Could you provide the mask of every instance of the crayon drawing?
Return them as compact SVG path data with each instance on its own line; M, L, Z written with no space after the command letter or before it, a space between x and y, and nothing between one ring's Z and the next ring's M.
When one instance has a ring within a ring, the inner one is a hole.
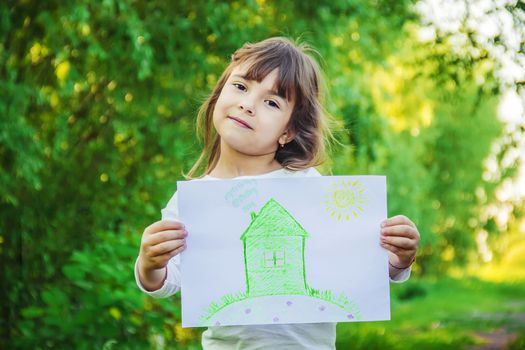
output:
M213 302L201 319L204 323L211 319L219 312L238 303L253 298L275 296L301 296L313 298L312 303L319 301L330 303L341 309L349 319L360 320L360 313L354 303L350 302L345 295L341 294L336 298L332 291L320 291L309 286L306 279L305 248L306 241L309 235L290 213L275 200L271 198L262 208L258 214L252 211L250 224L240 238L243 244L246 285L245 292L223 296L220 302ZM287 300L287 304L290 308L293 303ZM324 311L322 306L319 306L320 311ZM221 324L218 319L214 324Z
M178 205L180 219L188 229L187 248L181 255L181 277L182 327L331 322L349 322L390 319L389 285L387 253L379 244L380 222L386 218L386 178L381 176L328 176L304 178L254 178L223 180L182 181L178 183Z
M327 190L327 194L323 196L324 201L325 211L329 213L330 217L335 219L348 221L352 218L359 218L359 213L363 211L363 205L366 201L366 198L363 193L365 190L361 185L358 180L342 180L340 181L332 182L330 186Z

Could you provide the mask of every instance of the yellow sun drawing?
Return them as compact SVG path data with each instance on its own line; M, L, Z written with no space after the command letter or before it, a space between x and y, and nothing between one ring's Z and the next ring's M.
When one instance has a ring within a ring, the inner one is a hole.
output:
M350 181L352 180L340 180L342 181L333 182L327 189L328 193L323 196L323 203L326 212L328 212L331 217L339 221L343 220L348 221L353 217L358 218L360 212L363 212L363 206L366 201L366 197L362 194L365 190L361 185L358 180Z

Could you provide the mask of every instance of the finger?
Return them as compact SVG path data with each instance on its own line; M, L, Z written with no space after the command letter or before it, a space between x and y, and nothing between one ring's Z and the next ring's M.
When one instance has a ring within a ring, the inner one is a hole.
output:
M381 243L381 247L382 247L386 249L399 257L408 257L414 255L415 250L408 250L401 248L397 247L397 246L386 243Z
M410 250L415 250L417 247L417 242L414 240L409 239L404 237L399 237L393 236L395 237L382 237L381 239L381 243L384 243L392 245L397 247L401 249Z
M418 232L414 227L407 225L394 225L396 226L391 226L385 227L381 229L382 236L400 236L410 238L415 238L419 236Z
M187 245L185 243L184 245L168 253L171 257L176 256L178 254L179 254L186 249Z
M160 256L155 257L155 259L168 259L168 260L175 256L179 254L186 249L187 245L185 244L181 246L180 247L173 250Z
M152 224L145 229L144 233L146 233L150 234L162 231L169 230L179 230L184 229L184 224L178 221L170 220L161 220Z
M400 251L400 248L397 247L390 244L381 242L380 245L387 250L392 253L398 255Z
M172 240L160 243L154 246L150 247L148 254L150 257L154 257L168 253L181 247L185 245L185 241L184 239L180 239L178 240Z
M186 244L185 244L181 246L164 254L153 257L149 257L148 259L153 262L153 267L157 268L161 268L165 267L169 260L175 256L179 254L186 249Z
M382 223L382 227L384 227L396 225L408 225L414 227L416 227L414 223L404 215L398 215L387 219Z
M156 245L160 243L172 240L182 239L186 238L188 234L186 230L184 229L182 230L174 230L155 232L157 233L152 234L146 238L146 240L147 244L151 246Z

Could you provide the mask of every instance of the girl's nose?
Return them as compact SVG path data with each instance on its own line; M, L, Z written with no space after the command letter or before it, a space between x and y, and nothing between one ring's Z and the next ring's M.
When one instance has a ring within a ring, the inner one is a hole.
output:
M251 116L255 115L254 114L254 109L253 105L246 102L241 102L239 105L239 107L242 111Z

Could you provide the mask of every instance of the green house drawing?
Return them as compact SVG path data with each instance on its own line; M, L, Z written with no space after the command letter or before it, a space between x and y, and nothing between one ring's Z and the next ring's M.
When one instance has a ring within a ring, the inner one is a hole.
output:
M286 209L273 199L270 199L261 209L258 214L254 212L251 213L251 222L239 239L243 240L246 281L246 293L248 297L273 295L307 294L308 286L306 280L306 275L304 254L305 242L308 234Z
M269 199L258 213L252 212L250 223L239 238L243 243L246 290L224 295L217 301L212 301L201 317L201 325L221 325L224 321L229 322L229 317L252 315L251 308L247 306L247 301L252 300L257 306L257 301L253 300L259 297L283 296L300 296L303 301L305 296L318 312L324 312L326 307L324 303L330 303L340 308L344 313L344 320L361 320L361 313L354 302L349 300L343 292L334 293L330 290L320 290L310 287L306 282L305 251L305 241L310 235L289 212L274 199ZM290 297L286 305L290 308L293 304ZM273 318L269 322L276 322L275 314L271 314Z

